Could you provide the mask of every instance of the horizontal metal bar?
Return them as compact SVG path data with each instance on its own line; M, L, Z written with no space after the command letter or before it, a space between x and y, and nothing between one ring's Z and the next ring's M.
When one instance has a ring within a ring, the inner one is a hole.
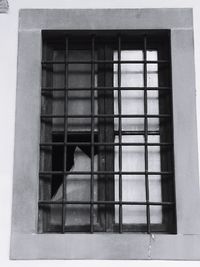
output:
M121 92L123 90L131 91L136 90L134 91L143 90L141 91L145 90L143 89L152 91L156 90L156 91L160 90L164 90L171 91L171 87L119 87L110 87L104 86L106 87L101 87L85 88L81 87L83 88L62 88L46 87L42 87L42 91L46 92L53 91L66 91L64 90L71 91L81 91L102 90L109 90L113 91L114 90L118 91L120 88Z
M128 224L124 224L123 227L123 232L133 232L147 232L146 225L147 224L138 224L130 223ZM90 225L88 224L86 225L69 225L65 226L65 233L72 232L80 233L81 232L90 232ZM171 233L168 230L166 225L162 224L151 223L151 232L157 233L161 233L165 232L166 233ZM40 234L51 233L62 233L60 225L52 225L48 227L48 231L47 229L42 233ZM105 229L98 224L95 223L94 228L94 232L106 232ZM115 223L113 229L113 233L119 232L119 224Z
M133 232L147 232L146 226L147 225L143 223L138 224L130 223L128 224L123 224L123 232ZM80 233L81 232L90 232L90 224L86 224L88 225L69 225L65 226L65 233L72 232ZM165 232L166 233L171 233L168 230L166 225L162 224L151 223L151 232L157 233L161 233ZM48 227L48 231L47 229L42 233L40 234L51 233L62 233L60 225L52 225ZM94 226L94 232L106 232L104 228L98 224L95 223ZM115 223L114 222L113 233L119 232L119 224Z
M145 131L121 131L121 134L124 135L144 135L145 133ZM147 134L150 135L160 135L160 131L147 131ZM116 136L120 133L118 131L114 131L114 133Z
M42 63L42 65L55 64L145 64L143 63L150 64L157 64L166 63L164 64L171 62L168 60L145 60L120 60L122 61L116 60L70 60L66 61L48 60L43 60Z
M93 173L96 175L120 175L118 174L125 175L144 175L146 174L150 176L153 175L164 175L169 176L173 175L173 172L166 171L158 172L153 171L153 172L148 171L140 172L129 172L121 171L123 172L115 171L94 171ZM89 171L40 171L39 175L41 176L52 175L70 175L68 174L75 175L89 175L92 173Z
M112 142L94 142L93 145L96 146L171 146L174 144L172 143L147 143L129 142L122 142L118 143ZM46 143L40 143L40 146L89 146L93 144L90 142L55 142L50 142Z
M174 202L146 202L128 201L54 201L42 200L44 201L39 201L39 205L47 205L70 204L79 205L77 204L87 205L96 204L96 205L101 204L105 204L111 205L109 204L118 205L137 205L160 206L165 206L174 205Z
M57 115L43 114L42 113L41 118L169 118L172 116L169 114L150 114L144 115L146 114L134 114L136 115L130 114L132 115L126 114L128 115L122 114L104 114L92 115L94 114L88 115Z
M91 135L91 131L68 131L67 134L68 136L79 135L84 135L89 136ZM121 131L122 135L144 135L145 131ZM160 131L147 131L148 135L160 135ZM64 131L52 131L53 135L63 135L64 133ZM94 135L98 135L99 133L98 131L94 131ZM120 133L118 131L114 131L114 134L117 135Z

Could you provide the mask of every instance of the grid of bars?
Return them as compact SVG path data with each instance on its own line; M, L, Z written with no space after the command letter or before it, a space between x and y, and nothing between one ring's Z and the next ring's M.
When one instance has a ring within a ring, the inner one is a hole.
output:
M50 170L40 170L39 177L42 179L51 175L62 175L63 179L62 194L62 200L58 201L54 201L51 199L39 199L39 209L47 208L51 205L62 205L62 233L66 233L66 215L67 217L66 205L73 204L90 205L90 223L89 230L92 234L95 230L94 225L94 205L105 205L105 210L107 205L118 205L119 209L119 221L117 229L119 233L123 232L125 228L123 224L123 206L126 205L146 206L146 224L143 231L149 233L154 232L151 222L150 207L155 206L166 207L175 213L175 203L173 194L174 186L172 182L171 188L172 196L169 201L150 201L149 194L149 175L160 175L166 179L169 178L173 181L174 173L173 167L168 171L149 171L148 162L148 150L150 146L166 147L170 149L170 152L173 156L173 145L172 138L169 143L164 141L158 143L152 142L148 142L148 135L159 135L160 131L154 131L148 130L148 118L168 119L172 122L172 112L168 114L148 114L147 105L147 95L148 91L171 92L171 86L148 87L147 82L147 64L166 64L170 67L170 60L159 59L155 61L147 60L147 47L148 33L142 35L143 41L143 47L142 47L144 58L143 60L121 60L121 45L123 38L119 35L115 36L117 47L118 60L104 60L96 59L95 52L96 37L93 33L88 38L91 42L91 60L69 60L69 49L70 35L65 37L65 55L64 60L42 59L42 68L46 68L55 64L64 64L65 68L65 86L61 88L54 88L51 86L42 86L42 95L48 94L54 91L59 91L64 92L64 114L59 115L55 114L46 114L42 111L41 118L41 122L49 119L60 118L64 119L64 140L59 142L46 141L40 143L41 151L46 148L57 146L63 147L64 151L63 162L63 170L56 171ZM68 174L74 174L79 175L86 174L90 175L90 201L69 201L66 197L66 180ZM114 190L119 190L119 200L94 200L94 175L118 175L119 179L119 188ZM91 146L91 171L67 171L67 151L69 147L74 145ZM119 156L118 160L119 170L102 171L102 170L94 171L94 149L101 146L119 147ZM123 175L145 175L145 189L146 201L124 201L122 191ZM128 172L122 170L122 148L125 146L140 146L144 147L144 154L145 170ZM92 139L88 142L74 142L68 141L68 118L91 118L91 130L90 135ZM78 115L68 114L68 95L69 91L90 91L91 95L91 115ZM91 68L91 87L87 88L75 88L69 87L68 76L68 70L69 64L90 64ZM95 91L102 91L102 89L108 91L117 91L118 97L118 114L95 114ZM122 114L122 97L121 92L124 90L140 90L144 92L144 114ZM121 87L121 65L125 63L128 64L143 64L144 70L143 81L144 87ZM95 141L95 118L101 119L112 118L118 118L118 129L113 132L118 138L118 142L105 142ZM108 86L101 87L95 85L95 65L101 64L117 64L118 70L117 75L118 87ZM122 118L144 118L144 131L126 131L122 129ZM121 137L125 135L144 135L144 142L123 142ZM175 223L173 218L173 225L166 229L175 229ZM43 228L42 232L46 232Z

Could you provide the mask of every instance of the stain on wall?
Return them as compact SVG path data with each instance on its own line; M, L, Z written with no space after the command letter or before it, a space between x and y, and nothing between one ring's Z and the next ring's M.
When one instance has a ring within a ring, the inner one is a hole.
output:
M8 1L6 0L0 0L0 13L6 13L7 12L9 8Z

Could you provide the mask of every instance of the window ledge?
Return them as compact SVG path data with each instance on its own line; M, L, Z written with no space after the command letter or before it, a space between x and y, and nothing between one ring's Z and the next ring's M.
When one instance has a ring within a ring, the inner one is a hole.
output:
M16 234L12 239L13 247L10 258L15 260L26 259L50 259L94 259L121 260L125 259L130 260L134 259L147 260L153 259L158 260L171 260L169 259L178 260L200 260L200 235L176 235L154 234L150 235L149 234L137 234L66 234L62 235L58 234L44 234L40 235L36 234Z

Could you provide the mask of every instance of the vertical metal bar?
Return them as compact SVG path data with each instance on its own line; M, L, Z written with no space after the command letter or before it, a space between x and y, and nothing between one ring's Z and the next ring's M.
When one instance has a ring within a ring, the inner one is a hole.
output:
M64 142L66 145L67 141L68 123L68 117L67 119L68 111L68 71L68 37L66 37L65 40L65 88L64 95L65 93L64 106L64 113L65 117L64 118ZM63 176L63 195L62 200L63 198L62 211L62 231L64 234L65 230L66 210L66 208L64 203L67 199L66 198L66 178L64 174ZM64 161L63 166L64 171L67 171L67 147L68 146L64 145L64 158L63 156Z
M103 174L98 174L98 200L106 200L106 184L105 175ZM98 102L98 114L104 114L105 112L105 90L101 89L97 91L98 97L97 96ZM98 217L100 225L101 226L103 230L101 231L106 231L106 209L105 205L98 205ZM98 146L98 171L106 171L105 167L105 160L103 160L105 157L105 146L101 145L103 146ZM98 120L98 142L105 142L105 118L101 117ZM98 64L98 79L97 84L98 82L98 87L102 87L103 88L105 85L105 65L107 64ZM98 59L103 60L105 60L105 47L106 46L102 45L97 49L98 53Z
M148 144L147 146L148 140L148 123L147 116L148 108L147 97L147 62L147 38L145 34L144 39L144 46L143 50L144 58L144 76L143 74L144 80L144 116L145 114L144 123L144 133L145 151L145 185L146 199L147 205L146 203L146 208L147 226L147 231L150 235L151 231L150 222L150 215L149 196L149 190L148 171Z
M113 114L105 119L104 124L104 141L106 144L114 142L114 90L104 90L104 115ZM107 232L113 232L114 228L115 214L115 205L111 204L112 205L106 205L105 210L105 217L106 222L105 223ZM106 201L113 201L115 197L114 182L114 175L110 174L105 176L105 197ZM104 169L106 171L114 171L114 146L110 146L106 145L104 149L105 160ZM104 69L104 85L111 88L113 85L113 64L105 64ZM105 60L113 60L113 47L109 44L104 45L105 51Z
M95 37L96 36L92 35L91 52L91 116L92 114L91 121L91 174L90 193L90 232L93 233L94 229L94 207L93 203L94 199L94 121L95 119L93 115L94 115L94 104L95 104L94 100L94 96L95 78L95 67L94 63L95 57Z
M50 223L51 206L49 206L39 212L39 224L38 224L40 232L46 232ZM39 183L40 187L40 199L51 199L51 190L53 178L52 174L50 179L40 179ZM41 142L48 142L48 141L52 142L52 119L50 119L46 122L41 120ZM52 149L50 154L44 151L40 150L40 170L44 171L45 170L52 170ZM49 94L42 96L41 103L41 113L52 113L53 92L49 92ZM53 86L53 66L49 67L51 68L45 69L42 68L42 85L49 86L49 87ZM43 44L43 59L53 59L53 51L51 47L45 41Z
M176 203L175 204L172 208L173 208L173 213L171 217L172 217L170 221L170 228L172 233L177 233L177 217L176 200L175 175L175 165L174 167L175 162L174 155L175 155L174 144L173 147L171 151L172 155L172 165L170 171L172 171L173 172L171 190L171 195L170 200ZM171 119L170 123L171 127L171 136L170 140L174 143L174 128L173 121L174 123L173 114L174 114L173 109L173 103L172 84L172 61L171 42L171 33L169 36L168 46L170 50L169 54L170 54L169 60L170 62L169 73L170 71L169 78L170 82L169 85L171 89L171 92L170 97L171 95L170 103L170 107Z
M122 132L121 113L121 38L122 37L118 36L118 109L119 119L118 123L119 139L119 231L121 234L123 229L122 224L122 173L121 175L122 169L122 144L121 146L122 140Z

